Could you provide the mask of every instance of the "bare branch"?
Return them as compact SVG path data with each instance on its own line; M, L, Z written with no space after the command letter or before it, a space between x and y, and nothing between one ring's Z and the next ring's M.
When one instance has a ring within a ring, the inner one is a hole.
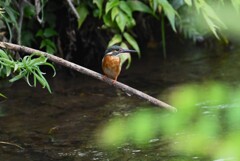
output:
M19 148L20 149L24 149L24 148L14 143L7 142L3 141L0 141L0 144L2 144L14 146Z
M71 0L67 0L68 3L70 7L77 19L80 19L80 16L74 6Z
M63 59L48 53L44 52L34 49L27 47L5 42L0 42L0 47L3 48L21 52L24 52L30 54L34 53L40 55L42 55L46 57L53 62L74 70L86 75L90 76L94 78L104 82L110 85L120 89L129 94L134 95L135 95L148 101L154 104L154 105L162 107L171 111L176 111L176 108L168 104L157 99L142 92L117 81L113 84L112 81L112 79L108 78L104 78L104 80L102 75L96 72L76 64Z

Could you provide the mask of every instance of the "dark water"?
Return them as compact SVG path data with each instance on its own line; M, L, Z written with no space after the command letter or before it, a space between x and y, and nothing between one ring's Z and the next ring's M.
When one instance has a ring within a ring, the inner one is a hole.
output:
M73 77L67 74L58 73L56 77L48 79L54 94L49 94L46 89L39 88L30 88L24 81L15 83L11 87L0 90L9 98L0 103L0 141L16 144L22 147L22 149L13 145L0 144L0 161L54 161L58 160L69 161L92 160L129 160L133 161L144 160L199 160L198 158L183 156L173 153L168 149L166 141L156 138L150 139L150 146L143 148L132 145L127 143L120 147L117 147L110 150L104 150L97 146L95 142L96 130L99 126L114 117L119 115L126 116L137 109L142 106L149 105L148 103L133 96L130 97L118 90L108 86L108 85L88 77L80 75ZM135 58L129 70L123 70L119 78L120 81L149 94L164 100L164 91L170 89L179 84L191 82L201 82L209 79L226 81L232 84L237 84L240 65L240 55L236 52L218 52L189 46L173 52L174 58L169 57L164 62L161 58L161 50L155 50L145 51L145 55L140 59Z

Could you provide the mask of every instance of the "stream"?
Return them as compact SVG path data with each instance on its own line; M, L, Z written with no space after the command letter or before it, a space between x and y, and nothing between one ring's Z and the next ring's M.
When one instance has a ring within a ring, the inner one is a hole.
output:
M1 87L1 93L7 96L7 99L1 99L0 106L0 141L3 141L21 146L22 148L12 145L0 143L0 161L51 161L112 160L138 161L141 160L164 160L168 161L181 160L201 160L201 158L190 156L185 156L171 152L168 147L166 140L159 138L152 138L149 142L150 146L143 148L127 143L121 146L107 150L98 147L95 141L96 129L116 116L126 117L140 107L152 105L147 102L134 96L129 96L121 91L90 77L79 74L71 75L65 72L58 72L54 78L48 78L53 93L49 94L47 90L40 87L34 88L29 87L25 81L20 81L13 84L6 84L5 88ZM237 85L239 81L240 57L239 50L235 49L227 52L210 50L190 45L183 47L179 47L168 51L169 53L167 60L162 60L161 49L151 49L144 51L140 59L134 57L130 69L127 70L123 69L117 80L166 102L165 91L170 90L181 84L194 82L199 83L209 80L213 80L224 81L231 85Z

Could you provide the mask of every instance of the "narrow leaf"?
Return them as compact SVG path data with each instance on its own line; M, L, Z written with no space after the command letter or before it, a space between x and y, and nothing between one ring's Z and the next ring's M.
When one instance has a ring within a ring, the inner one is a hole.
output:
M177 14L177 13L171 5L167 0L158 0L159 4L160 5L161 5L164 11L164 12L166 15L171 25L172 29L176 32L175 23L175 17Z
M82 25L85 20L86 19L88 14L89 14L89 12L87 8L84 4L80 3L82 4L77 7L77 11L80 17L78 20L78 28L81 28Z
M4 52L1 48L0 50L0 57L2 57L6 59L9 59L8 54L7 56L6 52Z
M6 96L1 93L0 92L0 97L7 98Z
M8 81L13 82L14 82L24 77L26 73L27 72L20 72L20 73Z
M138 1L128 0L127 3L128 5L131 9L133 11L145 12L146 13L153 14L151 10L147 5L140 1Z
M115 34L111 40L109 41L108 46L109 47L118 43L122 42L122 36L119 34Z
M150 2L149 2L152 9L154 13L156 12L158 4L156 0L150 0Z
M122 54L120 55L121 63L121 67L127 60L128 62L126 68L127 70L130 66L131 62L131 57L130 53L124 53L126 54ZM122 41L121 46L122 48L127 49L128 48L127 45L123 42Z
M140 56L140 50L138 45L136 41L129 33L126 32L124 33L123 34L124 37L132 47L138 52L138 56Z
M105 0L93 0L93 3L96 4L99 10L99 19L102 15L103 9L103 1Z

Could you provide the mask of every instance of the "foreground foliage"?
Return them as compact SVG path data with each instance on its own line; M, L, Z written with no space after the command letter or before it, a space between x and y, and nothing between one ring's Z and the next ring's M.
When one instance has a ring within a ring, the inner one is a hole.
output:
M127 117L119 117L111 119L108 123L99 128L99 136L96 141L103 147L109 149L114 147L123 146L125 142L130 142L138 147L147 148L151 142L151 140L158 139L160 140L165 139L169 141L169 151L180 154L180 159L183 155L201 158L208 158L208 160L239 160L240 158L239 152L240 144L240 118L239 120L240 108L239 95L240 89L232 88L222 83L216 82L207 82L200 85L198 84L188 84L177 87L168 94L169 100L172 105L178 108L178 112L173 114L166 113L161 111L146 109L142 109L134 113Z

